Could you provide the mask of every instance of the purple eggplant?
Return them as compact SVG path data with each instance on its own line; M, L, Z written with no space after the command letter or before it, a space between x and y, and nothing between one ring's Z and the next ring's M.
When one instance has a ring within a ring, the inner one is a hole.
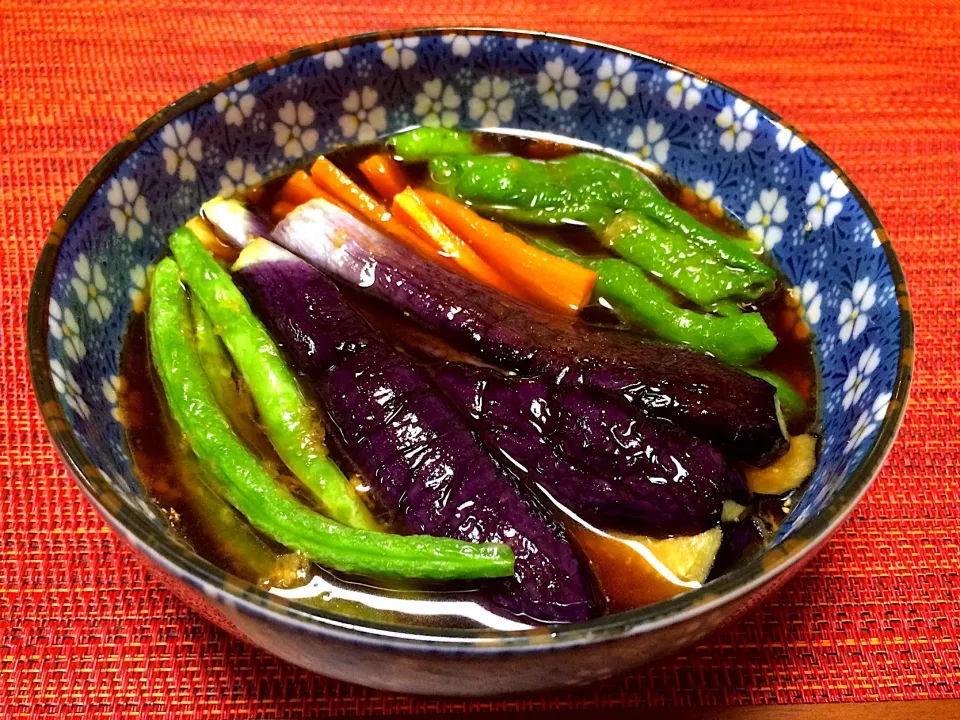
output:
M384 504L393 510L400 530L472 541L500 541L510 545L516 556L514 579L495 582L487 597L495 606L517 616L544 622L571 622L585 619L594 614L584 574L561 529L513 484L513 480L486 452L455 407L434 387L426 373L393 350L369 324L346 304L335 285L314 267L268 243L257 243L241 253L234 279L254 309L290 357L295 367L313 382L330 417L340 432L340 442Z
M218 235L223 241L240 251L256 239L269 237L269 230L265 221L237 200L233 199L225 199L218 196L204 203L201 207L201 215L208 223L214 227Z
M705 442L691 437L679 427L648 418L620 398L578 387L553 383L549 377L509 378L498 371L450 363L434 371L434 379L472 421L481 438L522 479L536 485L586 521L607 528L614 527L634 533L656 536L697 534L719 524L723 500L747 490L740 467L730 474L725 457Z
M768 383L691 349L653 342L625 332L591 327L529 307L473 280L459 276L407 250L330 202L315 199L292 212L273 232L277 242L349 286L382 300L457 346L503 368L525 373L547 373L572 383L619 393L650 415L673 422L753 465L763 465L788 447L777 405L775 389Z
M724 525L722 541L708 579L712 580L726 573L742 560L750 555L763 546L764 534L757 519L753 517L748 517L741 520Z

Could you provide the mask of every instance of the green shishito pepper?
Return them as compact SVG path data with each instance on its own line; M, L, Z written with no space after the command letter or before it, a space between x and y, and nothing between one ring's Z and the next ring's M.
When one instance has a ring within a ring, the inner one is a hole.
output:
M590 268L598 273L593 296L602 298L630 320L650 330L659 337L669 341L687 345L696 350L710 353L722 360L735 365L747 365L760 359L776 347L776 338L766 325L759 313L742 313L733 306L724 308L728 316L707 315L678 307L673 303L668 292L648 279L641 269L623 260L612 258L590 258L584 257L554 242L541 238L534 238L534 244L544 250Z
M767 381L776 388L781 407L788 420L802 414L806 408L806 402L793 386L784 378L774 372L766 370L747 368L745 372Z
M446 155L453 156L474 154L476 150L470 133L462 131L443 128L420 127L391 137L387 140L387 144L398 158L404 161L411 162L427 160L440 155Z
M661 278L664 283L698 303L707 304L728 297L754 299L772 290L776 272L758 259L744 242L731 239L708 227L668 201L641 172L619 161L598 154L582 153L555 160L542 161L528 160L510 155L476 155L465 133L437 128L421 133L421 129L399 135L390 140L404 158L430 159L431 182L437 190L474 206L480 212L527 224L548 225L573 222L587 226L624 257ZM455 149L444 152L447 143Z
M658 226L656 222L645 216L628 212L618 216L604 229L602 236L607 244L622 257L658 278L663 283L703 307L728 298L756 299L770 290L772 285L746 270L726 264L722 259L671 230Z
M169 257L159 263L152 282L149 321L152 355L173 416L201 464L218 485L217 491L259 531L322 565L345 572L398 578L463 579L510 576L513 572L513 554L508 546L494 543L477 544L423 536L402 536L350 528L332 521L298 502L283 486L276 482L237 436L214 397L197 353L187 295L180 279L180 267Z
M195 339L199 357L216 399L221 408L228 408L235 403L236 390L233 379L232 364L216 333L209 317L199 302L191 302L190 307L194 325Z
M323 425L316 411L308 404L299 384L263 324L256 318L245 299L228 274L203 246L191 230L181 227L170 237L170 247L193 294L194 302L198 302L209 317L250 390L265 432L282 460L317 500L329 517L352 527L375 529L376 522L347 479L329 456L323 440Z
M216 539L220 550L232 570L243 577L257 581L264 581L274 575L281 557L266 545L236 511L215 492L216 484L198 462L186 460L183 464L183 481L181 485L185 498L202 524L206 533Z

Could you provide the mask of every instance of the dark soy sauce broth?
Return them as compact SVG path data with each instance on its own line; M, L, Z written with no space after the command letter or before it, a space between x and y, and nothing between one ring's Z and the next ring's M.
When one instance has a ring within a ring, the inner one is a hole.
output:
M367 579L339 575L295 559L267 538L259 538L266 552L277 557L276 572L263 577L252 572L198 514L186 484L197 481L195 462L169 416L161 386L151 363L144 313L136 313L129 325L120 362L125 383L119 406L135 469L179 537L201 556L233 574L283 596L356 618L427 627L490 627L503 630L520 629L508 620L493 617L470 599L476 587L445 585L442 589L422 584L385 584ZM688 588L656 570L636 544L592 528L564 508L554 506L549 509L560 520L594 580L596 599L605 612L619 611L666 599ZM810 334L797 311L797 301L781 278L776 291L748 309L758 309L779 342L760 365L785 377L807 402L807 415L791 420L790 433L816 432L818 384ZM479 360L454 349L441 338L414 325L408 318L349 288L341 287L347 302L366 317L399 351L424 364L451 360L481 364ZM475 142L485 151L510 153L533 159L560 158L583 149L562 138L479 133ZM638 165L667 197L706 224L733 237L746 237L745 229L732 218L717 215L697 201L693 193L669 177L651 173ZM783 497L758 499L750 514L764 536L771 537L803 487ZM548 231L552 238L586 255L610 255L610 251L583 227L562 224ZM373 192L356 166L373 152L382 151L383 145L358 145L335 150L326 156L362 187ZM289 172L246 192L243 199L267 217ZM643 331L626 325L615 312L597 303L584 308L578 321L634 332ZM251 444L279 480L295 488L262 432ZM356 468L337 445L334 432L326 433L331 454L349 478ZM406 164L404 169L414 181L426 180L426 166ZM523 236L529 229L511 225L512 230ZM380 517L389 528L389 517L381 512ZM255 413L250 414L251 425L257 427ZM369 489L358 480L361 493Z

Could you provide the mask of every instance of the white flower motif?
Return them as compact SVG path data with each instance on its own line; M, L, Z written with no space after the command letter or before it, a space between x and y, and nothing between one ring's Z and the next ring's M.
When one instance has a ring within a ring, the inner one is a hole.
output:
M533 44L533 40L529 38L516 38L516 44L517 48L522 49L530 46Z
M879 351L874 345L870 345L861 355L856 366L851 367L843 387L845 394L842 404L845 411L857 403L870 384L869 376L873 373L879 363L880 357Z
M297 104L288 99L278 113L279 120L273 124L275 146L283 147L284 157L291 158L300 158L307 152L312 152L316 147L319 137L319 132L311 126L315 118L315 112L307 103L302 101Z
M129 274L132 284L128 292L134 312L141 312L145 309L147 276L146 270L143 265L136 265L130 270Z
M416 63L417 55L413 48L419 47L420 37L405 37L380 41L376 44L383 49L381 58L384 63L393 69L407 69Z
M124 389L125 383L123 379L115 375L111 375L103 379L101 387L104 396L111 406L111 414L115 420L120 421L118 404L120 395Z
M554 60L546 62L543 70L537 74L537 90L541 97L541 102L547 107L554 110L560 108L567 110L577 101L578 93L576 89L580 83L580 77L572 67L564 64L562 57L557 56Z
M202 159L202 143L200 138L192 137L192 128L188 122L178 120L165 126L161 134L161 138L166 146L162 152L165 161L168 174L177 173L181 181L195 181L197 177L195 163Z
M794 153L804 146L805 142L792 131L789 128L783 127L777 133L776 139L779 150L783 151L789 148L789 153Z
M342 67L344 63L344 55L348 54L350 48L345 48L341 50L332 50L322 53L324 66L327 70L331 70Z
M670 105L675 109L679 108L682 102L685 109L689 110L697 106L702 101L702 92L707 86L706 82L676 70L668 70L665 75L666 79L672 84L667 91L666 98Z
M468 108L470 117L475 120L479 120L481 127L496 127L502 122L507 122L512 118L515 104L513 99L509 97L510 85L506 80L496 76L483 78L474 85L472 91L473 95L468 102Z
M637 150L638 157L652 165L661 166L666 162L671 142L664 136L664 126L652 118L647 121L646 128L635 126L627 140L628 147Z
M755 240L763 243L765 250L770 250L782 239L782 229L780 225L787 219L786 198L780 195L777 189L762 190L758 201L753 202L746 215L746 221L749 226L748 234Z
M231 197L237 192L261 182L262 178L253 162L245 162L242 157L237 156L228 161L223 168L226 174L220 177L220 196L225 197Z
M597 81L593 92L595 97L602 103L607 105L609 109L615 111L626 107L628 97L632 97L636 93L637 73L631 69L632 61L628 56L617 55L612 62L608 57L603 59L597 71Z
M837 321L840 326L839 338L844 344L852 338L857 338L864 330L868 321L867 312L874 306L876 299L876 285L869 282L869 278L862 278L854 284L851 298L846 298L842 301Z
M54 359L49 362L55 388L63 397L69 407L85 419L89 418L90 410L82 396L80 387L71 371L65 369L59 361Z
M112 311L112 303L106 295L108 285L101 266L97 263L91 266L86 255L82 253L74 263L74 269L77 274L71 281L73 287L81 304L85 306L89 317L97 322L102 323L107 319Z
M844 452L848 453L859 446L864 440L873 433L876 428L876 423L872 421L871 411L864 411L859 417L852 431L845 448Z
M876 397L872 405L871 411L875 422L882 422L885 418L888 406L892 398L892 394L888 392L882 392Z
M249 89L250 84L249 80L244 80L216 96L214 100L215 109L219 112L225 113L225 125L241 126L244 119L250 117L256 102L254 95L245 92Z
M468 35L446 34L441 37L443 43L451 45L453 56L464 57L468 57L472 49L479 46L483 38L478 35ZM518 39L517 46L520 47L521 40Z
M695 202L704 210L709 212L717 217L721 217L723 213L722 206L722 197L718 196L714 196L715 186L712 181L700 180L695 183L694 190Z
M144 198L139 192L137 183L133 178L126 177L119 180L115 178L111 179L107 195L107 200L111 207L110 216L113 222L117 233L124 234L132 241L136 241L143 237L143 227L150 219L150 214Z
M822 298L817 281L806 280L801 288L794 288L799 295L804 309L804 318L808 325L816 325L821 316L821 304Z
M377 106L378 92L370 87L365 85L359 93L355 90L351 91L343 101L343 107L346 113L339 118L339 124L344 137L349 138L355 137L358 142L369 142L375 139L378 132L383 132L387 125L387 117L385 109L381 106Z
M843 206L842 199L849 193L849 189L838 177L834 171L830 170L822 173L819 181L811 184L806 200L806 204L811 206L807 214L807 218L810 230L818 230L822 224L831 225Z
M79 324L71 308L62 308L58 302L51 298L49 308L49 329L54 338L61 341L65 352L72 362L76 362L83 359L86 354L86 348L80 337L80 331Z
M422 91L415 96L414 113L421 118L423 125L430 127L437 127L441 126L449 128L458 124L461 99L451 85L445 86L440 78L435 78L424 83Z
M716 121L717 125L724 129L719 141L721 146L727 151L733 151L742 152L752 143L753 131L757 128L758 120L758 112L743 100L737 99L732 107L727 105L717 116Z

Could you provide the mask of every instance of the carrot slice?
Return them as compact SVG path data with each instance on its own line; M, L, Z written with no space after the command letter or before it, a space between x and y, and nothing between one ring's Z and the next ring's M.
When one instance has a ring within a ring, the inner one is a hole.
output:
M289 202L285 200L280 200L272 206L271 211L270 209L272 219L276 222L280 222L282 220L297 207L296 203Z
M280 200L296 206L303 204L313 199L321 198L333 201L332 197L321 189L305 171L300 170L293 173L284 184L280 191Z
M532 246L519 237L506 231L498 224L482 217L469 208L441 194L425 190L417 190L416 193L424 203L449 229L468 243L478 255L510 282L523 288L542 306L565 313L575 313L587 303L597 278L596 272L568 260L551 255Z
M430 242L444 255L452 260L465 274L514 296L527 299L527 295L517 286L509 282L486 262L468 245L439 220L412 188L408 188L394 196L392 207L393 214L421 236L423 240Z
M377 192L384 198L389 200L409 186L410 183L403 169L397 161L385 154L374 154L359 164L359 169Z
M399 242L421 254L449 266L431 243L426 242L416 233L392 216L389 210L364 191L348 176L325 157L319 157L313 165L310 174L313 181L323 190L329 193L341 205L354 212L382 231L390 235Z

